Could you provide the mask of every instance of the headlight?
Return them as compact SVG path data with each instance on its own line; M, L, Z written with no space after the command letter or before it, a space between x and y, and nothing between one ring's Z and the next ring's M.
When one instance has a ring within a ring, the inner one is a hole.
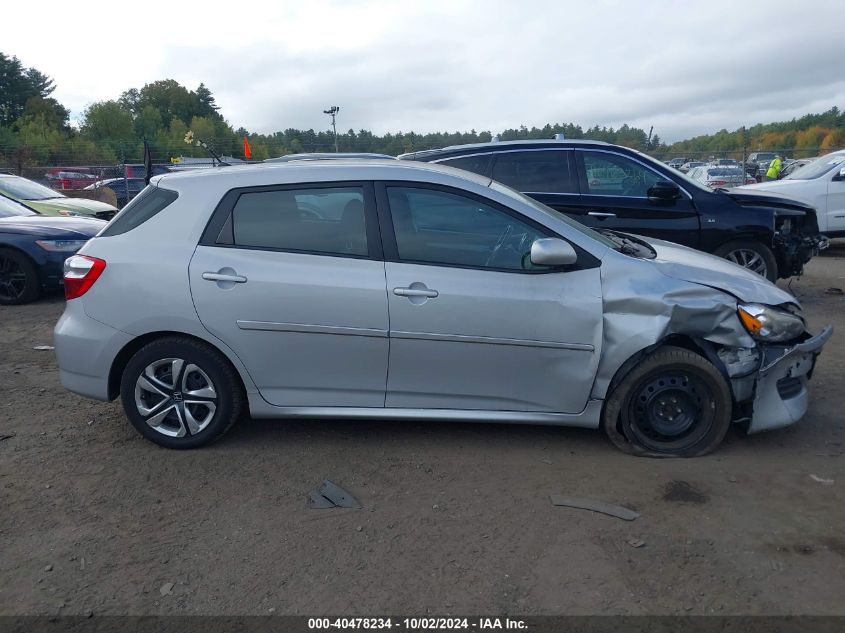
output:
M43 249L50 252L76 252L85 244L87 240L36 240L36 244Z
M748 332L756 339L768 342L782 342L794 339L801 335L806 327L802 318L784 310L759 304L738 304L738 316Z
M65 217L82 217L85 215L81 213L76 211L61 209L58 212L59 215Z

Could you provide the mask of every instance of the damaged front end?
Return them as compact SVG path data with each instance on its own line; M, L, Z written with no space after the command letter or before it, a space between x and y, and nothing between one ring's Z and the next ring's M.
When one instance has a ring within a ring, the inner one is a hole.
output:
M807 382L811 376L817 357L832 334L832 326L828 326L815 336L807 332L790 344L759 344L753 348L723 347L716 352L729 377L735 402L734 418L738 422L748 422L748 433L785 427L803 418L808 406Z
M794 296L751 272L705 254L659 240L647 240L656 252L656 258L647 262L632 260L622 269L616 269L616 262L604 261L602 274L604 301L604 350L594 387L593 398L604 399L634 366L663 345L687 347L705 356L722 372L731 389L734 422L747 423L749 432L780 428L797 422L806 412L808 404L807 382L811 375L817 357L832 334L831 325L814 335L809 332ZM649 265L663 274L660 278L642 282L633 267Z
M783 278L802 275L805 264L822 250L828 247L829 243L828 238L819 233L815 211L811 209L802 210L778 209L775 213L775 231L773 239L773 253L777 261L779 276Z

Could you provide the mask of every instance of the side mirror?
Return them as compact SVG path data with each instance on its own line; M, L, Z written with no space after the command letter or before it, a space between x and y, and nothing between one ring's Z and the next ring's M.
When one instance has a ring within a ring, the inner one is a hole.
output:
M680 189L676 184L668 181L658 181L653 186L648 189L647 194L649 201L656 203L664 203L673 202L681 196Z
M845 167L841 167L838 173L834 176L833 180L837 181L841 181L845 180Z
M564 240L557 238L542 238L533 242L530 252L530 259L533 264L547 266L568 266L577 263L577 253L571 244Z

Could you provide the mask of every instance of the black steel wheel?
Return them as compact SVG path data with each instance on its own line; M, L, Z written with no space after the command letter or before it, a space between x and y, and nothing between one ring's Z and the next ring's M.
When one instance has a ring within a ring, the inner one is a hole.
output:
M6 248L0 248L0 305L17 305L31 302L37 299L41 293L41 287L37 269L30 259L21 252Z
M732 408L731 392L721 373L707 359L686 349L668 346L659 349L646 358L622 379L608 399L604 411L603 424L608 435L615 444L627 452L643 455L686 457L702 455L711 452L720 444L730 424Z

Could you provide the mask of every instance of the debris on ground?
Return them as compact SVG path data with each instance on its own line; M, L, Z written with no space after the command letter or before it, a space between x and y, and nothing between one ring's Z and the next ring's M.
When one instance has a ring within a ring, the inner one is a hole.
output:
M571 498L560 495L551 495L551 501L554 506L563 506L593 511L629 521L633 521L640 516L640 514L626 507L595 500L578 498Z
M12 434L0 434L0 441L6 440L11 438L15 437L15 433L10 433Z
M845 294L845 290L844 292L843 289L836 287L828 287L824 292L829 295L841 295Z
M171 595L173 589L175 585L171 582L167 582L161 586L160 591L161 596Z
M309 508L316 509L323 509L335 507L351 508L360 509L362 506L353 495L336 484L327 479L320 486L308 493L309 503Z
M48 345L37 345L32 348L33 350L42 351L50 351L55 349L54 346Z
M640 548L644 546L646 541L639 539L634 538L630 538L626 540L627 544L634 548Z
M51 564L49 564L45 566L44 569L45 572L49 572L53 570L53 565Z
M809 474L810 478L814 481L820 483L824 485L832 485L835 483L833 479L829 479L820 477L814 474Z

